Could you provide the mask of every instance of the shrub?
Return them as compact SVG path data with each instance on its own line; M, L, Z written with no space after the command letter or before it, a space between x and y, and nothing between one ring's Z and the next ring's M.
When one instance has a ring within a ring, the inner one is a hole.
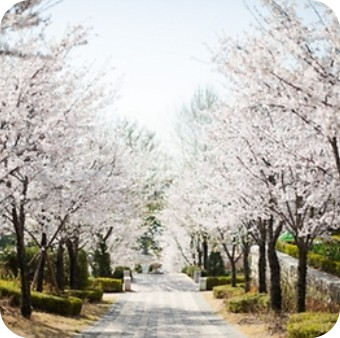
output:
M220 276L224 274L224 263L220 252L211 252L208 258L207 265L207 271L209 276Z
M46 294L42 293L34 292L32 294L32 307L46 312L58 314L64 316L76 316L80 314L82 307L82 302L79 298L71 297L65 298Z
M111 293L109 292L121 292L124 290L122 289L123 283L121 279L107 278L101 277L97 277L99 278L95 278L92 283L92 288L100 288L104 291L103 292Z
M231 276L220 276L218 277L207 277L207 290L212 291L215 286L226 285L230 285L231 283ZM236 279L236 283L243 283L244 281L244 276L237 276Z
M300 313L292 315L289 319L287 327L288 338L311 338L318 337L325 334L330 331L338 320L339 314L325 313Z
M134 272L141 273L143 272L142 265L141 264L136 264L134 270L136 271Z
M340 277L340 261L335 261L330 259L325 256L317 254L313 252L308 252L308 265L315 268L325 272L330 273L336 276ZM286 243L278 241L276 245L277 250L282 252L295 258L298 258L298 249L296 245Z
M208 277L208 271L204 269L202 269L201 272L201 277Z
M67 290L65 291L66 295L78 298L84 300L86 299L87 300L92 303L101 301L103 296L103 290L99 288L95 289L79 290Z
M19 286L14 282L1 280L0 283L0 298L5 297L11 298L10 299L10 301L11 305L15 306L19 306L21 301L21 294Z
M31 300L33 308L50 313L58 314L64 316L75 316L80 314L82 307L82 302L80 299L71 297L67 298L60 297L36 292L32 292L31 296ZM4 281L0 281L0 297L7 297L11 298L11 305L19 306L21 301L21 294L20 289L15 283L11 282Z
M269 308L270 297L266 294L245 294L245 295L237 297L230 299L227 305L228 310L233 313L242 313L257 312L262 311L260 312L267 311Z
M0 257L3 266L7 272L8 277L12 277L17 278L19 274L19 264L17 260L17 255L15 246L8 246L1 252ZM37 255L40 249L36 246L25 246L25 253L28 266L29 277L32 281L34 274L37 267Z
M88 261L87 255L85 250L80 250L78 253L78 282L78 286L80 290L84 290L89 286L89 282Z
M340 245L339 241L333 239L331 240L327 240L323 239L313 244L310 250L310 251L322 256L326 257L331 260L334 261L340 261Z
M116 266L113 275L114 280L115 279L119 279L123 280L124 276L124 272L125 270L129 270L130 272L130 276L132 279L132 273L130 268L126 266Z
M245 294L244 288L239 286L235 287L233 287L229 285L221 285L213 288L213 294L215 298L220 299L227 299L243 295L244 294Z

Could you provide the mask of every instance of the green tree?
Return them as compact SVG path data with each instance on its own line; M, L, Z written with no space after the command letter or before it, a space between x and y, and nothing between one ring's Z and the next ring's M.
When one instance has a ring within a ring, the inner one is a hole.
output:
M209 276L219 276L223 275L225 271L224 267L224 263L220 252L211 252L208 258L207 265L207 271Z
M98 234L96 235L98 239L97 243L97 247L94 253L93 262L93 275L96 277L112 277L111 259L107 242L112 233L113 229L111 226L105 236L102 234Z

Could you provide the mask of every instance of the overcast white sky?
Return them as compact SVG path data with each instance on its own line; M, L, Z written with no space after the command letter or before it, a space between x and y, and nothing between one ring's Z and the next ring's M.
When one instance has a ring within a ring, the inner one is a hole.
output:
M73 24L79 22L92 26L96 37L91 40L89 45L82 50L87 59L94 59L103 64L111 55L111 63L116 69L112 76L113 81L122 74L121 97L117 105L118 111L138 119L151 129L166 131L176 113L184 102L190 101L195 89L200 86L214 86L219 77L212 71L211 56L208 46L212 48L217 45L217 36L223 33L236 34L246 28L251 18L242 1L228 0L100 0L66 0L52 10L52 27L58 31L63 30L68 22ZM250 4L258 2L255 0L247 0Z
M64 31L69 23L73 25L79 23L93 27L94 38L90 40L89 45L83 48L81 59L94 60L100 65L106 64L109 57L111 57L111 65L115 67L115 72L109 75L114 83L118 77L123 77L120 93L121 97L115 108L120 113L135 118L150 129L160 131L163 136L168 133L176 114L183 103L189 103L195 90L199 87L213 86L219 89L219 76L214 73L209 49L217 46L217 37L223 33L230 35L240 34L244 30L248 30L252 19L242 0L80 0L65 0L50 10L52 22L51 31L58 34ZM245 0L250 7L260 4L260 0ZM0 0L1 4L14 3L15 1ZM329 2L336 3L336 0L328 0Z

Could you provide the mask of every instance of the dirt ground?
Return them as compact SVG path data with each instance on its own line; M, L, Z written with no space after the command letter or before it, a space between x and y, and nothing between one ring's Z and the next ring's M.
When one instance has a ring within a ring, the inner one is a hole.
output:
M275 318L274 315L268 314L270 315L263 316L255 314L238 314L230 313L226 310L222 299L215 299L211 291L205 291L203 295L215 312L222 316L225 320L234 325L243 333L247 336L253 338L286 338L286 335L284 331L281 327L282 321L280 318Z
M111 306L114 301L114 296L110 295L104 295L104 302L100 304L93 304L87 303L83 305L82 312L80 316L74 318L70 318L36 311L32 314L31 320L24 319L20 314L19 309L11 307L4 300L0 304L2 318L7 327L14 333L25 338L58 338L62 337L68 338L73 337L75 333L79 332L101 317Z

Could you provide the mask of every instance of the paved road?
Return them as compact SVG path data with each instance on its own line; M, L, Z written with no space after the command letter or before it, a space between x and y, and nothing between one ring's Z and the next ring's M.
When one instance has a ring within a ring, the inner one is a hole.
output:
M188 337L193 338L246 338L240 332L212 312L211 308L199 292L197 284L193 283L190 278L182 274L165 274L163 275L138 275L134 280L132 286L132 292L117 295L117 301L106 315L96 324L76 337L81 338L99 338L120 337L153 338Z

